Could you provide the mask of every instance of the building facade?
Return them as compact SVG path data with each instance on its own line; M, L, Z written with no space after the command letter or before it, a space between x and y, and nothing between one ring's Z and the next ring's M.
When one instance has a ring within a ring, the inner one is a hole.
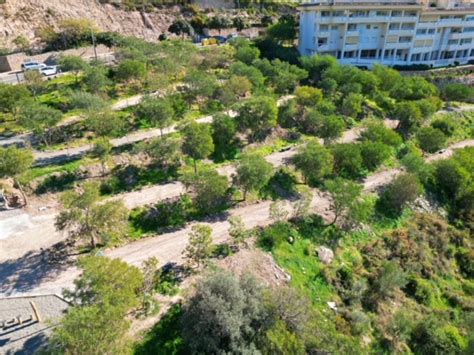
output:
M369 67L375 63L379 63L390 66L401 65L426 64L434 67L474 63L474 0L308 0L312 2L302 4L299 8L300 18L299 50L302 55L327 54L335 56L341 63Z

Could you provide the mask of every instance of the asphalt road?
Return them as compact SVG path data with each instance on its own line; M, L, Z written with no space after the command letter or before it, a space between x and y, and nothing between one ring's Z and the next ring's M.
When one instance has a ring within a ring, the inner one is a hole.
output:
M10 84L15 85L24 82L24 77L23 72L19 71L10 71L12 72L0 73L0 83ZM111 64L115 59L114 53L110 52L112 53L108 53L97 56L107 64ZM44 80L49 80L56 77L67 74L65 73L57 73L59 74L49 76L44 78ZM91 60L95 57L90 57L86 60Z

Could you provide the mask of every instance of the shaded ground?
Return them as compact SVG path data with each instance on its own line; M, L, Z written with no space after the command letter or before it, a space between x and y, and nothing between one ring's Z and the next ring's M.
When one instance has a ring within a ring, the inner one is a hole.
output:
M46 343L48 336L53 328L54 324L68 307L68 303L61 298L55 295L45 295L43 296L11 298L0 299L0 321L7 321L11 325L6 328L0 329L0 349L2 354L34 354L40 347ZM20 317L22 323L21 325L17 317Z
M8 280L7 285L2 287L0 294L12 294L26 292L60 292L65 287L69 287L77 274L77 270L70 268L65 272L56 269L50 270L42 265L36 254L30 252L18 259L8 257L8 251L3 249L3 256L0 260L5 260L0 266L0 278ZM112 250L106 251L107 256L119 258L137 266L144 260L155 255L162 263L171 262L182 262L182 252L187 244L187 237L192 223L184 229L150 238L146 238ZM208 221L213 230L214 240L217 243L225 241L228 236L227 232L229 225L226 220L231 215L240 215L248 228L266 225L272 222L269 216L270 201L266 201L251 205L239 207ZM124 194L117 198L123 198L127 206L131 207L156 201L160 198L182 191L178 182L173 189L168 189L174 184L155 186L131 193ZM371 191L389 182L395 176L402 171L398 169L383 170L370 176L364 181L365 191ZM332 218L329 209L329 198L315 189L311 208L312 212L319 214L327 218ZM441 153L430 156L428 160L441 159L447 157L452 153L453 149L468 146L474 146L474 139L455 144ZM275 165L281 164L293 154L293 150L272 154L269 161L275 160ZM8 238L0 241L0 248L8 241L15 243L17 238ZM37 235L38 229L29 229L30 235ZM57 234L52 239L56 238L63 239L55 232L51 231L52 235ZM28 239L28 235L24 234L19 238ZM291 203L286 201L286 205L289 210ZM26 250L31 250L30 245L25 245ZM46 232L45 238L50 238ZM230 169L225 173L231 173ZM50 220L49 228L52 228Z

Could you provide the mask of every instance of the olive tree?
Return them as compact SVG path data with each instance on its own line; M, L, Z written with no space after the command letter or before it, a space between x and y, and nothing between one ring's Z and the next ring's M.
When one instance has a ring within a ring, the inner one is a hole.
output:
M314 184L318 183L325 177L332 173L334 160L330 151L319 144L317 141L314 140L309 142L304 146L300 148L292 160L297 169L301 170L303 176L305 181Z
M189 235L189 239L188 244L184 251L185 256L188 260L190 264L198 268L209 259L212 255L214 248L212 241L212 229L210 226L202 224L196 224L191 228L191 232Z
M9 177L13 179L15 183L19 188L23 196L24 201L26 206L27 200L26 196L23 191L22 187L18 179L22 175L30 168L33 163L34 159L32 152L30 150L18 148L14 146L11 146L6 148L0 147L0 178Z
M122 238L128 232L128 210L125 206L122 201L111 201L100 204L99 197L99 189L97 184L93 182L87 182L82 187L80 191L67 191L61 196L61 200L65 209L57 216L55 226L60 231L69 231L70 237L90 240L90 248L95 248L98 242L108 243Z
M140 297L139 293L143 284L143 276L139 269L118 259L111 259L101 256L90 256L79 259L78 263L82 272L81 276L74 281L75 289L64 291L64 295L72 304L68 311L55 328L51 337L49 350L54 353L99 354L105 349L115 354L125 354L129 349L129 340L126 335L130 327L131 322L127 318L127 313L140 304Z
M237 167L237 173L235 179L237 186L241 187L243 191L243 199L246 199L248 191L259 191L271 178L273 171L272 165L265 160L262 155L254 154L244 154L241 158Z
M195 291L185 302L181 324L183 339L189 353L217 354L222 353L256 353L256 337L265 331L267 325L266 321L268 312L266 310L261 286L250 276L244 276L239 279L232 275L222 272L218 272L207 277L197 283Z
M41 138L44 143L48 146L52 143L52 139L55 128L62 118L62 112L56 109L40 104L35 103L30 105L25 105L22 109L18 121L20 125L30 130Z
M207 158L213 153L214 149L214 143L213 143L211 126L207 124L200 124L196 122L191 122L183 127L181 130L184 138L182 148L184 153L191 157L193 160L195 173L197 173L197 160Z

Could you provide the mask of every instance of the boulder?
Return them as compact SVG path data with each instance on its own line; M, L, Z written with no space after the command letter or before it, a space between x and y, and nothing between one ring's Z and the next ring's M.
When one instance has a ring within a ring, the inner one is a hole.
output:
M324 265L330 264L334 257L334 254L332 250L326 247L322 246L319 246L316 251L319 259Z

